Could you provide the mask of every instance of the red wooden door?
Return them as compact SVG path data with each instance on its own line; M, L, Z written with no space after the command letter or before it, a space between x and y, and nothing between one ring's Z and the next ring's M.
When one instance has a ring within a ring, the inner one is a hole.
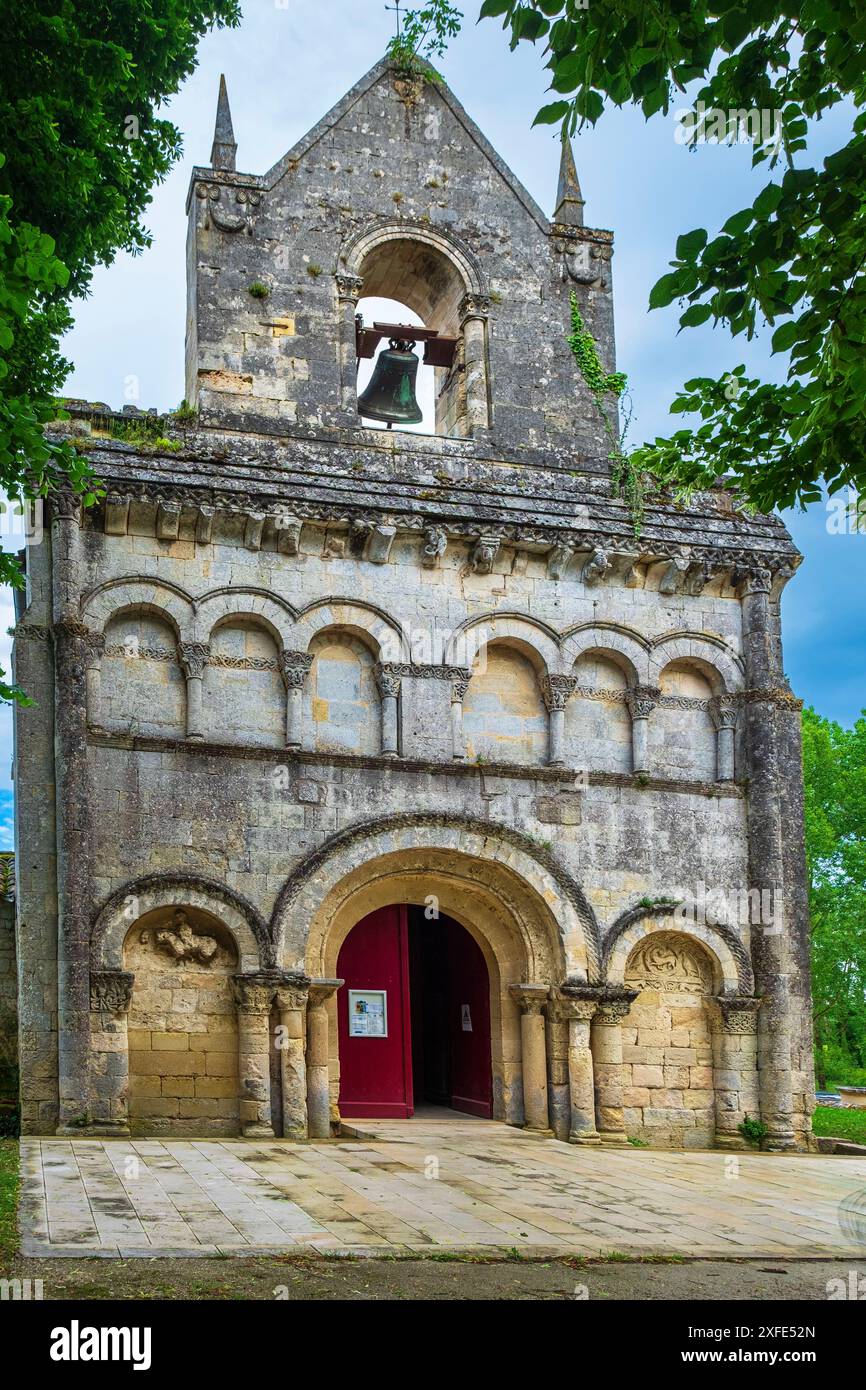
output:
M407 1118L413 1114L407 911L403 905L378 910L360 921L347 936L339 953L337 971L345 983L338 993L340 1073L340 1110L344 1117ZM377 992L384 992L384 1036L379 1021Z
M492 1117L491 1036L490 1029L489 982L487 966L482 952L470 933L455 922L448 921L448 954L449 962L451 1030L451 1104L454 1109L486 1118Z

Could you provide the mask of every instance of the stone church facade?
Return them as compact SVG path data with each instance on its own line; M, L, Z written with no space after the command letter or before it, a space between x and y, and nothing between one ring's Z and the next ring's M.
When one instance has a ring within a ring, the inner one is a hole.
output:
M492 1118L584 1143L640 1141L670 1147L741 1146L744 1117L762 1120L768 1149L808 1146L813 1093L799 711L783 674L778 598L800 559L779 518L742 514L721 486L684 507L652 498L639 533L610 484L606 437L566 342L572 292L610 370L614 354L610 233L590 228L567 144L553 220L542 214L444 84L401 77L382 62L266 175L240 174L224 90L210 166L194 169L188 203L187 397L196 414L154 419L74 402L65 425L105 483L105 497L87 511L67 492L53 497L42 544L30 546L15 635L15 676L36 702L16 711L18 1020L24 1133L328 1137L341 1121L340 951L356 925L399 904L456 922L484 956ZM435 368L435 434L367 428L357 414L357 306L367 295L395 299L456 344L452 365Z

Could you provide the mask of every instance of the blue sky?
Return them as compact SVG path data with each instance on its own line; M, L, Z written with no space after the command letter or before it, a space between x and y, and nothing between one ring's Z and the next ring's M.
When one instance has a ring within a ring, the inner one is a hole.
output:
M226 73L241 171L263 173L381 57L394 24L382 0L246 0L241 29L208 35L201 46L199 67L167 110L184 135L185 157L155 194L147 219L155 244L139 258L122 257L95 276L91 297L79 306L65 349L75 368L64 389L70 394L122 406L129 378L139 379L141 407L174 408L183 396L185 198L191 165L209 162L219 74ZM749 204L768 176L751 170L748 147L703 146L692 152L676 142L674 112L645 122L637 111L610 111L574 141L589 225L613 229L617 241L613 265L619 368L628 373L634 410L630 441L635 444L683 424L667 411L679 385L693 374L717 375L745 360L751 374L779 376L780 364L769 357L769 330L750 344L707 326L677 334L677 309L646 313L649 288L666 269L678 234L699 225L715 232L731 213ZM863 579L866 535L829 535L824 507L784 516L806 560L783 600L786 670L796 692L824 714L847 725L866 704L866 652ZM512 54L497 21L474 24L479 0L467 0L467 25L439 67L461 102L543 208L553 213L558 169L558 143L549 128L530 128L547 86L541 51L524 43ZM820 125L813 149L820 156L846 139L846 116L838 110ZM11 723L8 710L0 712L0 789L10 787ZM0 631L12 622L11 598L4 595ZM0 660L8 668L8 639L3 637Z

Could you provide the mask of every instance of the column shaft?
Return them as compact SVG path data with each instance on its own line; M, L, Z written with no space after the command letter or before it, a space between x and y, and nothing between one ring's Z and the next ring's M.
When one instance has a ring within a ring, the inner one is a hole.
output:
M307 1020L307 1100L309 1138L327 1139L331 1133L330 1104L330 1059L328 998L343 984L343 980L313 980L309 990Z

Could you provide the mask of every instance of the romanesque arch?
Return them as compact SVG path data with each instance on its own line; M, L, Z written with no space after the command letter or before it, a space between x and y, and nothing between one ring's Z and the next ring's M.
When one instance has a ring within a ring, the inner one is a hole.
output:
M132 880L118 889L103 903L94 916L91 934L91 957L94 969L115 970L123 968L123 948L130 926L141 917L156 910L190 907L218 920L231 935L236 945L240 969L253 971L273 965L273 955L268 927L254 906L224 884L198 876L154 874Z
M484 954L490 982L491 1052L495 1117L520 1124L524 1113L520 1010L512 990L529 985L544 995L568 976L585 980L595 965L594 922L579 889L541 860L526 837L490 824L438 817L392 817L370 822L335 837L290 878L275 905L272 926L277 962L283 970L300 970L315 980L335 978L340 948L354 925L379 908L401 903L430 906L464 926ZM340 1088L335 1000L329 999L330 1072L332 1108Z

